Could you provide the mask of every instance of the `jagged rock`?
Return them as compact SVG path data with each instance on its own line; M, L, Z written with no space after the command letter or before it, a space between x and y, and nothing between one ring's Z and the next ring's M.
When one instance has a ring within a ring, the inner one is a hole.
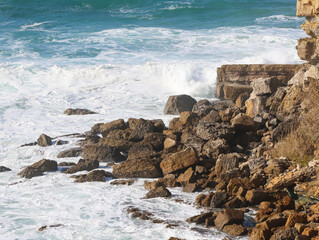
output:
M161 161L160 166L162 170L164 175L180 170L193 165L197 163L198 162L198 158L196 153L193 148L190 147L182 151L169 155L168 157Z
M259 96L251 95L249 99L245 102L246 110L246 115L251 117L253 118L259 114L264 110L266 106L267 96Z
M246 204L245 198L239 195L239 196L234 197L224 204L224 207L227 208L241 208L247 205Z
M294 200L289 196L287 195L285 196L276 203L276 208L277 212L283 212L285 210L294 210L295 208L295 204Z
M199 187L197 183L188 183L182 187L182 191L185 192L191 193L195 192L199 190Z
M307 223L307 217L305 213L303 213L291 212L286 222L285 226L288 227L294 227L296 223L303 223L303 224Z
M199 114L201 113L201 114L205 115L209 113L211 111L212 107L211 102L206 99L203 99L199 101L195 104L194 105L192 109L192 112Z
M75 148L70 149L60 152L57 156L57 158L68 158L81 156L80 155L82 152L82 148L80 147Z
M315 174L314 169L310 167L311 168L303 168L299 170L295 171L290 171L284 174L277 177L275 177L270 181L266 187L266 190L271 191L276 191L280 190L284 188L293 186L295 183L308 179L313 175Z
M170 138L166 138L164 142L164 149L166 149L176 146L177 143L176 140L174 140Z
M133 159L127 160L118 164L113 167L113 176L116 178L155 178L162 177L162 172L159 166L161 159L154 158L152 159Z
M254 80L251 84L251 85L253 89L253 93L258 96L265 95L270 95L275 92L280 85L281 84L279 80L277 78L273 77L269 78L261 78Z
M236 168L238 168L239 162L239 155L236 153L231 153L227 154L220 154L216 162L215 171L217 175L217 176L221 176L224 173L228 171L233 170Z
M236 130L241 131L247 132L248 131L252 131L256 129L257 125L252 118L242 113L240 113L234 117L231 121L233 128L234 126Z
M170 197L171 195L170 191L165 188L164 186L161 186L157 188L149 191L146 195L145 197L146 199L160 197Z
M87 174L81 175L76 176L76 178L75 182L79 183L86 182L106 182L105 178L108 177L112 177L112 174L103 170L93 170Z
M195 173L191 167L187 169L184 173L180 174L178 178L177 177L177 182L181 183L183 187L184 186L185 186L189 183L194 183L196 180Z
M134 179L129 179L127 180L114 180L109 183L112 185L124 185L128 186L132 185L135 181Z
M235 103L238 108L241 108L245 106L245 104L246 100L250 97L250 93L246 92L241 94L240 94L236 100L236 102Z
M248 85L239 84L235 83L224 82L221 87L221 84L217 84L217 88L221 88L220 94L219 98L224 99L232 100L236 100L240 95L245 94L250 94L252 91L252 87Z
M0 166L0 172L4 172L11 171L11 169L4 166Z
M99 161L96 160L92 161L86 161L82 159L80 159L78 163L70 168L63 171L63 173L72 174L80 171L84 171L85 170L90 171L94 169L99 167Z
M222 138L228 140L232 139L234 137L235 133L234 129L230 126L224 123L216 123L214 124L210 122L202 122L200 121L197 126L196 129L196 135L205 140L208 140Z
M222 230L227 225L238 224L242 224L244 219L244 212L240 210L230 209L225 209L221 211L220 211L217 216L214 222L217 229Z
M255 228L253 230L250 236L250 240L269 240L272 234L270 230L265 222L259 224L257 224Z
M269 199L269 194L259 189L255 189L257 190L251 190L247 191L246 195L245 196L246 200L250 203L254 205L258 204Z
M93 160L97 160L101 162L119 162L125 160L125 156L122 155L119 149L110 146L101 142L101 143L85 145L83 148L83 158L86 160L92 161Z
M277 229L274 233L270 239L271 240L294 240L297 235L299 235L299 232L294 228L290 228L286 229Z
M193 106L198 102L193 98L191 96L185 95L178 95L176 96L170 96L165 106L164 110L164 114L166 114L177 115L185 111L192 111Z
M128 127L127 126L123 119L117 119L119 120L115 120L108 123L102 124L99 125L99 132L103 135L101 136L105 137L112 131L116 129L123 130L124 130Z
M144 188L148 190L152 190L157 188L161 186L162 186L164 185L160 182L155 180L155 181L150 182L148 181L144 181Z
M131 147L136 143L131 141L130 142L129 138L132 131L131 129L122 130L120 129L114 129L107 134L107 136L100 140L102 141L98 142L101 144L107 145L111 147L117 148L121 151L129 151Z
M177 185L177 180L175 175L173 174L169 174L165 175L162 179L161 177L158 181L162 184L167 187L176 187Z
M229 195L225 192L214 192L216 193L212 196L211 205L209 205L213 208L219 208L223 207L223 205L227 202L228 196Z
M133 129L130 125L130 128L133 130L129 138L129 140L134 141L139 141L143 140L145 135L149 133L154 131L154 123L151 121L140 118L140 119L136 120L138 121L134 124L134 128Z
M274 215L268 218L265 222L269 230L270 229L277 227L284 226L286 224L287 218L286 216L280 213L275 215Z
M244 178L245 179L239 178L235 178L230 180L227 186L227 193L231 196L235 196L239 195L243 196L246 194L247 190L249 190L253 189L253 184L248 180L250 179Z
M44 172L51 171L57 171L57 162L52 160L43 159L27 167L18 174L20 177L24 177L29 179L34 177L43 175Z
M213 140L210 140L203 146L202 153L206 155L208 157L217 159L220 154L227 153L230 151L230 147L226 140L224 139L215 139L217 140L211 139Z
M204 224L206 219L209 218L213 217L214 213L212 212L208 212L206 213L202 213L198 215L187 218L186 221L190 223L203 224Z
M65 109L64 114L69 115L83 115L92 114L96 114L98 113L85 109L80 109L78 108L74 109L70 108L66 110Z
M180 142L184 144L184 148L191 147L198 153L200 153L202 150L203 146L205 143L205 141L199 137L198 137L191 132L183 132Z
M52 138L44 134L41 134L39 138L37 139L37 143L38 145L44 147L53 145L52 144Z
M278 141L288 135L291 131L291 129L296 129L299 125L300 122L299 119L293 118L285 120L283 122L279 123L277 127L274 130L272 134L272 138L274 141Z
M232 237L235 237L245 235L247 234L247 229L241 225L235 224L231 224L233 225L226 225L223 229L224 233L225 232Z
M161 133L151 132L152 133L147 133L144 137L143 141L141 142L144 144L146 144L152 147L155 151L159 151L163 150L164 146L164 142L166 138L166 136L165 135Z

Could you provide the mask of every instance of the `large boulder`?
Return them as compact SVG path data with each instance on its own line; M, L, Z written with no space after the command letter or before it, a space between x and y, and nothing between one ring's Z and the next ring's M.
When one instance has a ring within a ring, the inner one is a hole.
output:
M53 145L52 144L52 138L44 134L41 134L39 138L37 139L37 143L38 145L44 147Z
M193 106L198 102L193 98L191 96L185 95L177 95L175 96L170 96L165 106L164 110L164 114L177 115L185 111L192 111Z
M203 147L202 152L204 154L208 157L217 159L220 154L227 153L230 151L230 147L226 140L220 138L215 140L213 139L209 140Z
M205 140L209 140L213 139L215 140L219 138L223 138L227 140L231 140L234 137L235 133L233 127L227 124L223 123L215 123L215 124L211 122L202 122L200 121L196 127L196 135Z
M227 225L238 224L242 224L244 219L244 212L241 210L229 209L225 209L221 211L220 211L217 216L214 222L217 229L222 230Z
M270 95L275 92L280 85L281 84L279 80L278 79L274 77L269 77L271 78L261 78L254 80L251 84L254 94L258 95L256 96L266 95Z
M150 121L152 120L146 120L141 118L139 119L138 119L134 126L135 127L132 129L130 125L130 128L133 130L129 138L129 140L134 141L139 141L143 140L145 135L154 131L154 122Z
M113 166L113 176L116 178L158 178L163 176L162 172L159 166L161 159L154 158L152 159L143 158L141 159L136 158L138 159L130 159L123 162L119 164Z
M221 176L224 173L228 171L234 170L234 169L238 168L239 164L240 155L236 153L230 153L228 154L220 154L216 162L215 171L217 175L217 176Z
M257 126L257 125L251 117L246 115L247 114L240 113L234 117L231 121L233 128L234 126L236 130L241 131L245 131L243 132L255 130Z
M197 163L198 162L198 158L197 154L193 148L189 147L184 150L170 155L163 160L160 164L160 166L162 170L164 175L180 170L182 170Z
M113 130L118 129L123 130L127 128L127 126L123 119L118 119L104 124L100 124L99 127L99 132L103 135L101 136L105 137Z
M118 148L112 147L102 142L101 143L85 145L83 148L83 158L86 160L92 161L93 160L97 160L101 162L119 162L124 160L126 156L123 156Z
M11 171L11 169L4 166L0 166L0 172L4 172Z
M44 172L51 171L57 171L57 162L52 160L43 159L38 162L35 163L21 171L18 175L21 177L30 178L43 175Z

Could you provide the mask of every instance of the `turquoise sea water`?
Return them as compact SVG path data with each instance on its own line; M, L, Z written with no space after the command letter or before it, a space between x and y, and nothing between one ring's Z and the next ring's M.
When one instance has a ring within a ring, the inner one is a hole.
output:
M198 98L213 98L216 78L216 68L223 64L244 63L300 63L295 48L298 39L306 35L299 28L304 19L295 17L296 0L186 0L177 1L131 0L0 0L0 164L10 168L12 172L0 173L0 239L134 239L167 239L172 236L188 239L222 239L225 235L213 229L207 232L191 230L194 226L185 223L185 219L201 212L192 205L179 203L173 200L183 198L192 202L197 195L183 193L178 189L172 189L174 196L172 200L155 199L151 200L142 199L146 193L141 180L131 186L110 186L109 182L75 184L70 177L59 173L52 173L29 180L20 179L16 174L24 167L44 158L59 161L77 161L78 159L57 159L58 152L75 146L75 139L67 139L71 145L55 146L44 148L38 146L19 148L21 144L35 141L40 134L45 133L52 137L64 134L88 131L93 124L121 118L140 117L151 119L162 118L167 124L171 116L163 116L163 108L169 95L185 93ZM125 211L131 205L153 213L156 217L180 224L178 229L166 229L165 225L131 219ZM63 111L70 107L88 108L100 114L85 116L64 116ZM40 226L63 223L62 227L41 232L36 231Z

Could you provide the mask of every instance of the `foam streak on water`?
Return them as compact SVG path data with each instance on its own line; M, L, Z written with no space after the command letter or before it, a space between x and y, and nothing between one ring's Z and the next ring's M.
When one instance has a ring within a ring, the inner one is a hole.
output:
M245 0L199 0L167 1L155 0L145 1L63 0L39 1L1 0L0 6L0 164L10 168L12 172L0 173L0 238L16 239L167 239L172 236L188 239L222 239L225 235L213 229L203 233L191 230L194 226L185 223L185 219L201 212L192 205L174 202L177 197L193 202L196 195L183 193L178 189L171 189L174 196L171 200L156 199L150 200L141 199L147 193L143 186L143 180L139 180L132 186L110 186L109 181L105 183L73 183L73 179L61 173L51 173L28 180L18 178L17 173L24 167L45 158L59 161L78 161L78 159L56 159L57 153L75 146L76 139L62 138L71 142L67 145L43 148L38 146L19 148L21 144L33 142L42 132L53 137L65 134L88 131L95 123L109 121L120 118L127 119L131 117L151 119L162 118L167 125L171 117L162 113L168 95L186 93L198 98L214 98L216 69L223 64L250 63L300 63L295 48L298 39L306 36L299 28L303 19L295 17L295 0L271 0L267 1ZM167 229L164 224L154 224L150 222L131 219L125 211L130 205L152 213L158 218L180 224L180 228ZM83 116L67 116L62 114L68 107L89 109L100 114ZM63 223L62 227L49 229L43 232L36 231L40 226Z

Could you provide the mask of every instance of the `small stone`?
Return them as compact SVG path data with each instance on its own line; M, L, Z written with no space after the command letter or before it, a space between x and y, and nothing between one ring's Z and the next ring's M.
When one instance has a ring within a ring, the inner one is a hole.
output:
M96 112L90 111L91 110L77 108L75 109L70 108L66 110L65 109L64 114L69 115L83 115L92 114L96 114Z
M44 134L41 134L39 138L37 140L38 145L44 147L53 145L52 144L52 138Z
M147 199L159 197L170 197L171 195L170 191L165 188L166 187L161 186L157 188L149 191L146 195L145 198Z
M115 180L110 182L111 185L124 185L128 186L132 185L135 181L134 179L130 179L128 180Z

